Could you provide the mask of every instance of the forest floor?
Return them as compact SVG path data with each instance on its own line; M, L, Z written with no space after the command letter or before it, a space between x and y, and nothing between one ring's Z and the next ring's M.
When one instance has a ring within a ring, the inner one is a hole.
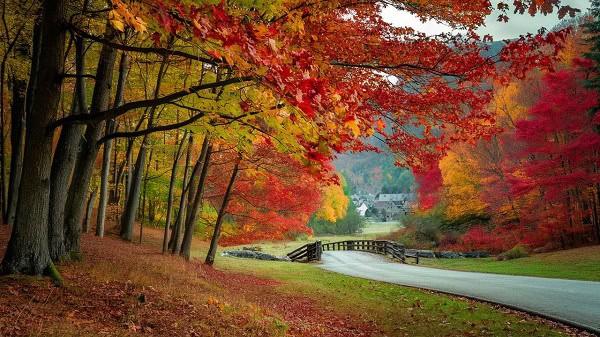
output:
M498 261L494 258L468 259L429 259L421 258L420 265L428 267L456 270L502 274L557 278L592 281L600 281L600 245L592 246L554 252L537 254L528 257L505 261Z
M0 276L0 336L122 336L143 335L166 336L449 336L482 335L542 336L579 335L583 332L548 321L499 307L453 297L376 282L351 278L327 272L313 266L293 263L246 260L218 257L215 269L204 266L196 258L187 264L179 258L160 254L161 230L147 229L144 235L144 245L127 243L114 236L97 238L90 234L83 234L82 245L84 257L82 261L58 265L66 284L60 288L53 285L47 277ZM0 226L0 256L4 252L11 229L5 226ZM193 252L200 258L206 250L206 243L197 242Z

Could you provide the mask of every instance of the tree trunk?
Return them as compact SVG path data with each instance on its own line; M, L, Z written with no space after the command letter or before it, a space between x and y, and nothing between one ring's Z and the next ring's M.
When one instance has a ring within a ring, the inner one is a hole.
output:
M88 124L86 130L76 162L73 174L73 178L69 188L65 210L65 247L68 253L80 253L80 245L81 227L85 209L85 204L83 201L87 195L95 163L99 150L98 142L103 129L104 121ZM115 49L107 45L103 45L100 54L96 74L96 78L90 111L92 115L108 109L110 100L110 96L112 85L112 80L117 53ZM109 36L114 32L108 23L106 27L107 33L105 35Z
M174 190L176 182L177 174L177 170L181 156L182 149L187 135L187 130L181 139L178 147L174 157L171 174L168 193L167 209L165 225L163 239L163 244L162 253L165 254L168 248L168 239L169 229L171 224L172 212L173 208Z
M104 144L101 178L100 197L97 215L96 236L102 237L104 233L106 208L108 195L110 160L112 144L113 140L107 140ZM114 108L118 107L123 104L124 94L124 88L129 69L130 58L126 53L122 53L119 68L119 75L115 97ZM106 135L109 135L113 133L115 128L115 122L111 120L107 122L106 131Z
M146 197L148 178L148 174L152 161L153 154L155 149L151 149L150 152L147 164L146 165L143 183L142 205L141 212L142 214L140 224L139 243L141 244L142 243L143 231L144 219L144 215L146 203Z
M184 169L184 175L182 183L182 194L180 198L179 208L177 216L174 227L172 231L170 240L168 245L168 249L171 249L171 254L175 254L179 251L180 243L181 231L185 217L186 211L186 196L188 192L187 186L189 186L188 177L189 170L191 158L191 152L193 145L193 134L189 134L189 138L185 164Z
M184 257L187 262L190 258L190 250L199 208L201 204L205 182L209 166L212 147L210 144L210 136L206 135L203 143L201 155L202 161L203 163L194 199L193 206L192 204L187 218L185 231L180 250L180 255Z
M239 170L239 160L235 165L223 199L222 205L219 211L215 225L213 234L211 240L210 246L205 260L205 264L212 266L213 265L220 236L223 218L226 212L227 206L229 202L232 188Z
M133 241L133 232L135 224L135 215L139 206L139 197L143 170L147 149L148 135L145 135L142 141L142 143L136 162L132 176L129 176L128 184L129 185L125 208L121 222L121 230L120 234L123 239L129 241ZM159 96L162 80L166 72L168 58L164 57L161 63L157 77L154 93L154 99ZM154 116L157 107L151 107L148 120L147 127L151 128L153 124Z
M15 222L10 240L0 268L0 272L4 274L18 273L36 275L52 271L52 264L48 248L48 230L49 184L52 156L53 132L48 132L47 127L56 119L61 95L61 87L64 64L66 31L63 24L67 21L67 6L69 2L65 0L45 0L42 9L42 34L40 67L37 73L37 83L30 113L26 118L27 129L23 159L24 164L19 192L19 202L17 206Z
M144 141L139 151L133 171L132 176L128 176L128 184L130 184L129 193L127 196L125 208L121 220L121 228L120 235L124 240L131 241L133 240L133 235L135 220L135 215L139 205L139 198L141 186L141 181L142 171L145 163L146 155L146 145Z
M131 191L131 184L133 173L133 166L134 168L133 159L133 141L128 149L132 149L126 154L127 160L127 169L125 183L125 198L127 198Z
M21 175L23 163L23 147L25 132L25 104L27 85L26 80L18 79L15 77L13 80L13 98L11 110L11 156L10 171L8 191L7 220L7 224L13 225L17 207L19 185L21 180Z
M89 225L90 225L93 208L97 194L97 193L98 192L94 191L90 194L90 196L87 203L87 210L85 216L83 230L84 233L88 233L90 228Z
M56 262L66 254L64 231L65 233L65 207L67 200L69 183L79 148L83 131L83 126L79 125L65 125L62 129L56 148L52 164L50 184L49 217L49 247L51 258ZM77 77L76 83L70 115L87 113L87 106L86 83L84 77ZM86 73L85 56L85 48L83 39L79 37L75 40L76 54L76 75L82 75Z
M110 192L109 199L108 203L112 205L118 205L118 185L119 185L117 172L118 174L117 163L118 165L119 142L118 138L114 140L115 146L113 153L113 162L112 175L113 187ZM114 126L114 132L118 132L119 124L115 122Z

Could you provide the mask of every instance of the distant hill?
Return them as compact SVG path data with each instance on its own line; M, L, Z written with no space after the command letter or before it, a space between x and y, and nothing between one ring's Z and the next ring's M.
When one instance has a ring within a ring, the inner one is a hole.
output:
M412 174L409 170L395 166L393 156L381 153L367 152L357 153L340 154L334 162L334 165L337 171L342 173L347 180L351 193L358 193L362 192L376 194L381 192L388 193L405 193L414 189L414 179Z

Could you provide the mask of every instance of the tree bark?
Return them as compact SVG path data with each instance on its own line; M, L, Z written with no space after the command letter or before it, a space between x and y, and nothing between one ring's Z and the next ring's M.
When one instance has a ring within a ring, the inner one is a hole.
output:
M121 226L120 237L127 241L132 241L135 221L135 216L139 203L139 198L141 186L141 181L142 171L145 164L146 154L146 145L143 141L133 169L132 177L128 175L128 184L130 184L129 192L126 199L126 203L122 218L121 219Z
M170 241L169 239L168 249L171 250L171 254L175 254L179 251L180 245L181 230L183 226L183 222L185 218L186 210L186 196L189 189L186 187L189 186L188 177L189 170L191 158L191 152L193 145L193 134L189 134L189 138L185 164L184 169L184 175L182 185L182 194L180 198L178 214L175 223L174 227L172 231Z
M110 160L112 144L112 140L109 140L104 143L103 159L102 163L101 178L100 197L97 215L96 236L104 236L105 219L108 194ZM123 103L125 83L128 75L130 58L126 53L122 53L119 68L119 76L117 84L117 89L115 95L114 107L118 107ZM108 120L106 127L106 136L114 132L115 126L115 122L112 120Z
M13 89L11 113L11 157L9 181L8 191L7 220L7 224L13 225L15 217L18 198L18 191L21 177L23 162L23 148L25 132L25 124L26 106L25 101L26 97L27 83L25 80L16 78L16 75L13 80Z
M57 261L64 257L66 253L65 242L65 208L67 200L69 183L79 148L83 131L83 126L77 125L67 125L62 128L52 162L50 185L49 216L49 248L51 257L53 261ZM85 79L82 77L77 77L76 82L72 105L70 113L72 115L83 113L87 113L87 100ZM75 58L76 62L76 71L77 75L82 75L86 73L84 40L78 37L75 41L76 54Z
M17 206L15 223L4 258L0 267L0 272L4 274L18 273L36 275L51 271L53 267L48 248L48 230L49 184L52 156L52 146L53 134L46 129L56 118L60 101L64 60L66 31L63 27L67 20L68 0L45 0L42 9L42 31L41 54L40 65L37 75L37 84L31 110L26 119L27 129L23 159L24 164L19 192L19 202Z
M89 231L92 213L93 212L93 208L97 194L97 193L98 192L94 191L90 194L90 196L87 203L87 208L84 221L83 230L84 233L88 233Z
M65 247L68 253L80 253L80 247L81 227L85 209L85 204L83 201L87 195L95 163L99 150L98 141L103 130L104 122L91 123L87 126L84 138L82 142L73 173L73 178L69 188L65 210ZM117 52L111 47L103 45L100 53L96 75L96 82L94 89L90 111L90 114L95 114L108 108L110 100L112 81ZM108 36L113 33L113 30L108 23L106 28Z
M155 149L151 149L144 173L143 184L142 204L141 213L140 229L139 236L139 242L141 245L142 241L143 233L143 228L145 215L146 197L148 178L148 174L152 161L153 154Z
M212 147L210 144L210 136L206 135L203 143L201 155L202 161L202 168L198 182L198 186L195 194L194 201L190 208L190 211L187 218L185 231L180 250L180 255L184 257L186 261L189 261L192 240L197 219L198 212L202 199L205 182L209 166Z
M213 234L211 240L210 246L205 260L205 264L212 266L213 265L220 236L223 218L226 212L227 206L229 202L232 189L237 175L239 170L239 160L235 165L229 182L227 187L221 207L219 211L215 225Z
M165 225L163 239L163 244L162 253L165 254L168 248L168 239L169 230L171 223L172 213L173 209L174 191L177 175L177 170L181 156L181 154L187 135L187 130L181 139L178 147L174 157L171 174L169 185L167 205L167 209Z

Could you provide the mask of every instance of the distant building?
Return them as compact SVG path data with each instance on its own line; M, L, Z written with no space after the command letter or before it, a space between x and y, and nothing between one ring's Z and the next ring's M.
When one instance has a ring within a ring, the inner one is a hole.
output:
M378 218L382 221L391 221L396 219L400 215L410 214L416 206L418 199L416 193L408 193L386 194L381 193L376 195L370 194L363 194L359 193L351 196L352 202L356 205L360 205L357 210L361 216L374 216Z
M364 217L366 215L366 211L370 208L364 203L362 203L360 207L357 208L357 213L358 211L359 215Z
M392 201L375 201L371 208L371 213L381 221L387 222L395 220L400 214L405 212Z

